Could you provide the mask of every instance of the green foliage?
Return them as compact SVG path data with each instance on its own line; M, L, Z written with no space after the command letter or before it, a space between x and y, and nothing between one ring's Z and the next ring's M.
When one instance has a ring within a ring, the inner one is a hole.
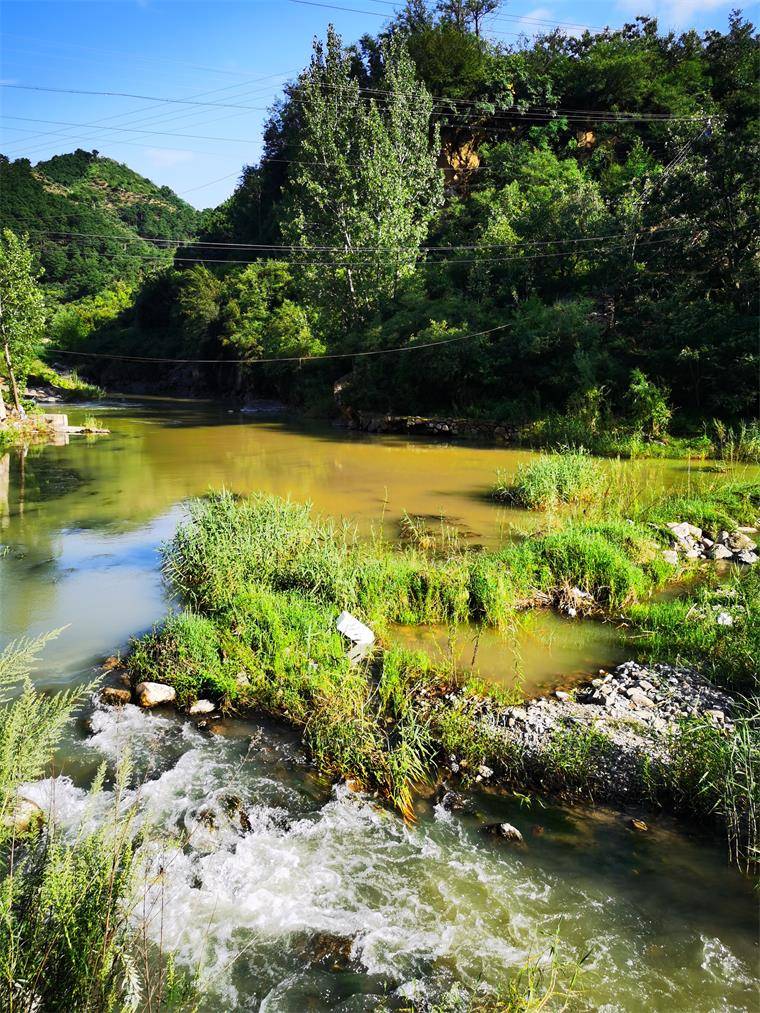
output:
M508 482L506 476L500 472L493 490L494 498L531 509L548 510L564 503L579 503L594 499L601 490L602 475L598 463L583 451L569 451L541 456L527 465L520 464L513 483Z
M747 712L736 717L730 733L705 718L691 718L681 721L673 733L670 745L671 763L666 781L661 790L671 794L677 808L691 814L698 813L718 817L726 826L729 851L732 861L746 868L753 866L760 858L760 727L756 702L747 707Z
M646 520L663 526L670 522L686 521L714 533L723 529L732 530L741 525L753 525L760 514L760 482L723 480L701 494L672 496L651 505L646 511Z
M594 725L576 727L568 723L555 728L541 753L542 782L555 790L569 789L574 793L584 793L593 798L595 785L599 776L608 765L612 746L611 738Z
M34 265L32 253L26 241L18 237L9 229L4 229L0 238L0 343L2 347L2 356L0 360L0 375L8 380L16 408L19 407L19 391L23 390L28 373L39 352L45 318L43 296L38 284L39 271Z
M310 67L300 75L293 97L299 105L299 126L295 148L296 159L286 190L283 234L293 245L306 252L305 261L324 259L325 246L341 250L336 269L303 268L305 289L328 316L348 326L364 321L383 296L392 296L402 280L411 275L430 222L442 200L442 178L436 167L438 132L428 129L433 101L419 82L403 41L395 35L383 40L377 55L380 68L377 85L383 101L361 95L359 82L352 72L352 55L343 49L341 39L329 27L326 43L316 42Z
M78 148L74 153L56 156L33 167L27 159L12 161L0 155L0 220L18 233L46 231L38 252L45 274L45 285L54 286L69 300L93 295L106 288L125 281L135 282L143 275L142 258L171 262L171 253L137 237L173 239L194 234L198 213L166 187L158 187L126 166Z
M666 392L649 380L641 370L637 369L631 373L631 380L628 391L628 398L630 405L630 413L633 424L649 435L656 438L663 436L667 431L672 413L668 403Z
M640 651L659 660L680 661L693 666L713 682L735 690L757 693L760 686L760 574L755 566L746 573L736 574L723 583L707 582L686 595L672 600L634 604L627 609L626 615L636 628L636 639Z
M76 704L91 687L52 695L38 693L29 674L49 636L11 642L0 654L0 1005L9 1011L36 1009L59 1011L74 1009L89 1013L115 1008L133 1008L139 999L143 974L137 968L127 901L134 855L139 839L123 795L130 768L124 765L104 819L97 830L81 829L76 839L67 839L51 817L23 818L23 785L45 774L53 752ZM104 771L100 772L93 787L93 799L102 789Z

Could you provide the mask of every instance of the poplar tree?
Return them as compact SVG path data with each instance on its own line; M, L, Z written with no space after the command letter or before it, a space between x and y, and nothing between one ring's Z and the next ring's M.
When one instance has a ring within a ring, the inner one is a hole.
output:
M30 367L39 350L45 318L43 296L37 281L40 273L34 266L32 253L25 240L19 238L10 229L4 229L0 241L0 341L2 345L2 359L0 363L0 371L7 379L14 407L17 411L21 411L19 388L23 387ZM0 419L6 418L5 404L0 390Z
M315 40L312 60L293 92L292 101L299 104L296 152L289 183L283 232L294 248L293 262L302 261L304 279L311 295L339 327L352 327L368 317L381 298L394 296L400 280L412 274L432 219L443 200L443 178L436 164L439 147L438 129L431 125L432 99L415 74L414 65L401 38L393 34L381 46L381 74L374 88L362 89L353 72L355 58L343 48L341 40L330 25L325 45Z

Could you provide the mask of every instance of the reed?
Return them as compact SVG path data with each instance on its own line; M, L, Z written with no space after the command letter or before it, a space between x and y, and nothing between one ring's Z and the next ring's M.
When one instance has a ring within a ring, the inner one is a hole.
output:
M548 510L561 504L590 502L597 498L601 492L603 474L599 464L581 448L543 455L526 465L520 465L514 480L510 482L503 472L499 472L491 494L495 499L529 509Z

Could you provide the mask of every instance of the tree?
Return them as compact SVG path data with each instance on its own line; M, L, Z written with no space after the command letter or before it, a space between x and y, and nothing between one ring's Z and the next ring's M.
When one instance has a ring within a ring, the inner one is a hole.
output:
M364 96L352 71L352 55L344 50L339 37L330 26L326 43L315 42L312 60L295 89L293 101L300 104L301 120L294 170L288 188L283 233L299 253L307 290L327 315L350 327L365 319L382 297L393 296L401 279L412 274L430 223L443 199L442 173L437 169L438 133L430 124L432 101L424 86L418 82L403 40L396 36L383 40L381 51L382 70L373 99Z
M440 0L437 6L443 20L453 23L460 31L465 32L472 28L476 36L480 37L482 26L485 18L500 7L500 0Z
M45 318L43 295L37 282L40 274L34 265L32 253L26 241L18 237L10 229L4 229L0 241L0 338L3 348L3 362L0 366L9 384L12 399L16 411L21 411L19 387L23 386L30 367L39 350ZM5 418L5 405L0 392L0 419Z

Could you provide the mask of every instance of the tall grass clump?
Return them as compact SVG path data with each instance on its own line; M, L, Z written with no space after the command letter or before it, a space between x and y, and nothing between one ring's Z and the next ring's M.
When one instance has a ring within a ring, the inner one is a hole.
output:
M744 572L736 572L725 580L714 579L697 587L690 593L674 599L633 604L626 609L625 616L635 626L634 641L640 654L653 660L679 662L692 666L713 682L735 692L756 694L760 689L760 574L756 565Z
M701 814L715 817L724 825L731 860L746 869L760 862L760 717L756 701L745 706L744 712L735 717L730 731L720 728L705 718L691 718L681 721L671 735L670 749L671 763L668 769L666 788L672 796L676 807L692 815Z
M54 808L45 814L25 798L26 785L49 773L50 758L75 707L93 687L50 695L38 694L29 675L48 637L16 641L0 652L0 1007L10 1013L36 1011L98 1013L107 1010L191 1009L196 1005L194 991L185 975L175 972L171 959L166 960L155 947L147 951L135 925L137 855L144 836L135 823L137 811L127 785L131 773L128 759L121 764L108 799L102 799L105 768L100 769L89 792L90 811L75 834L62 831ZM94 808L100 813L95 826Z
M760 463L760 421L754 420L747 422L741 422L734 429L717 419L713 419L713 438L716 455L720 460L753 463Z
M495 499L529 509L546 510L554 508L562 504L588 502L594 500L599 494L602 482L602 475L599 463L582 450L575 450L541 455L535 460L526 465L519 465L515 478L511 483L502 472L498 473L492 493Z

